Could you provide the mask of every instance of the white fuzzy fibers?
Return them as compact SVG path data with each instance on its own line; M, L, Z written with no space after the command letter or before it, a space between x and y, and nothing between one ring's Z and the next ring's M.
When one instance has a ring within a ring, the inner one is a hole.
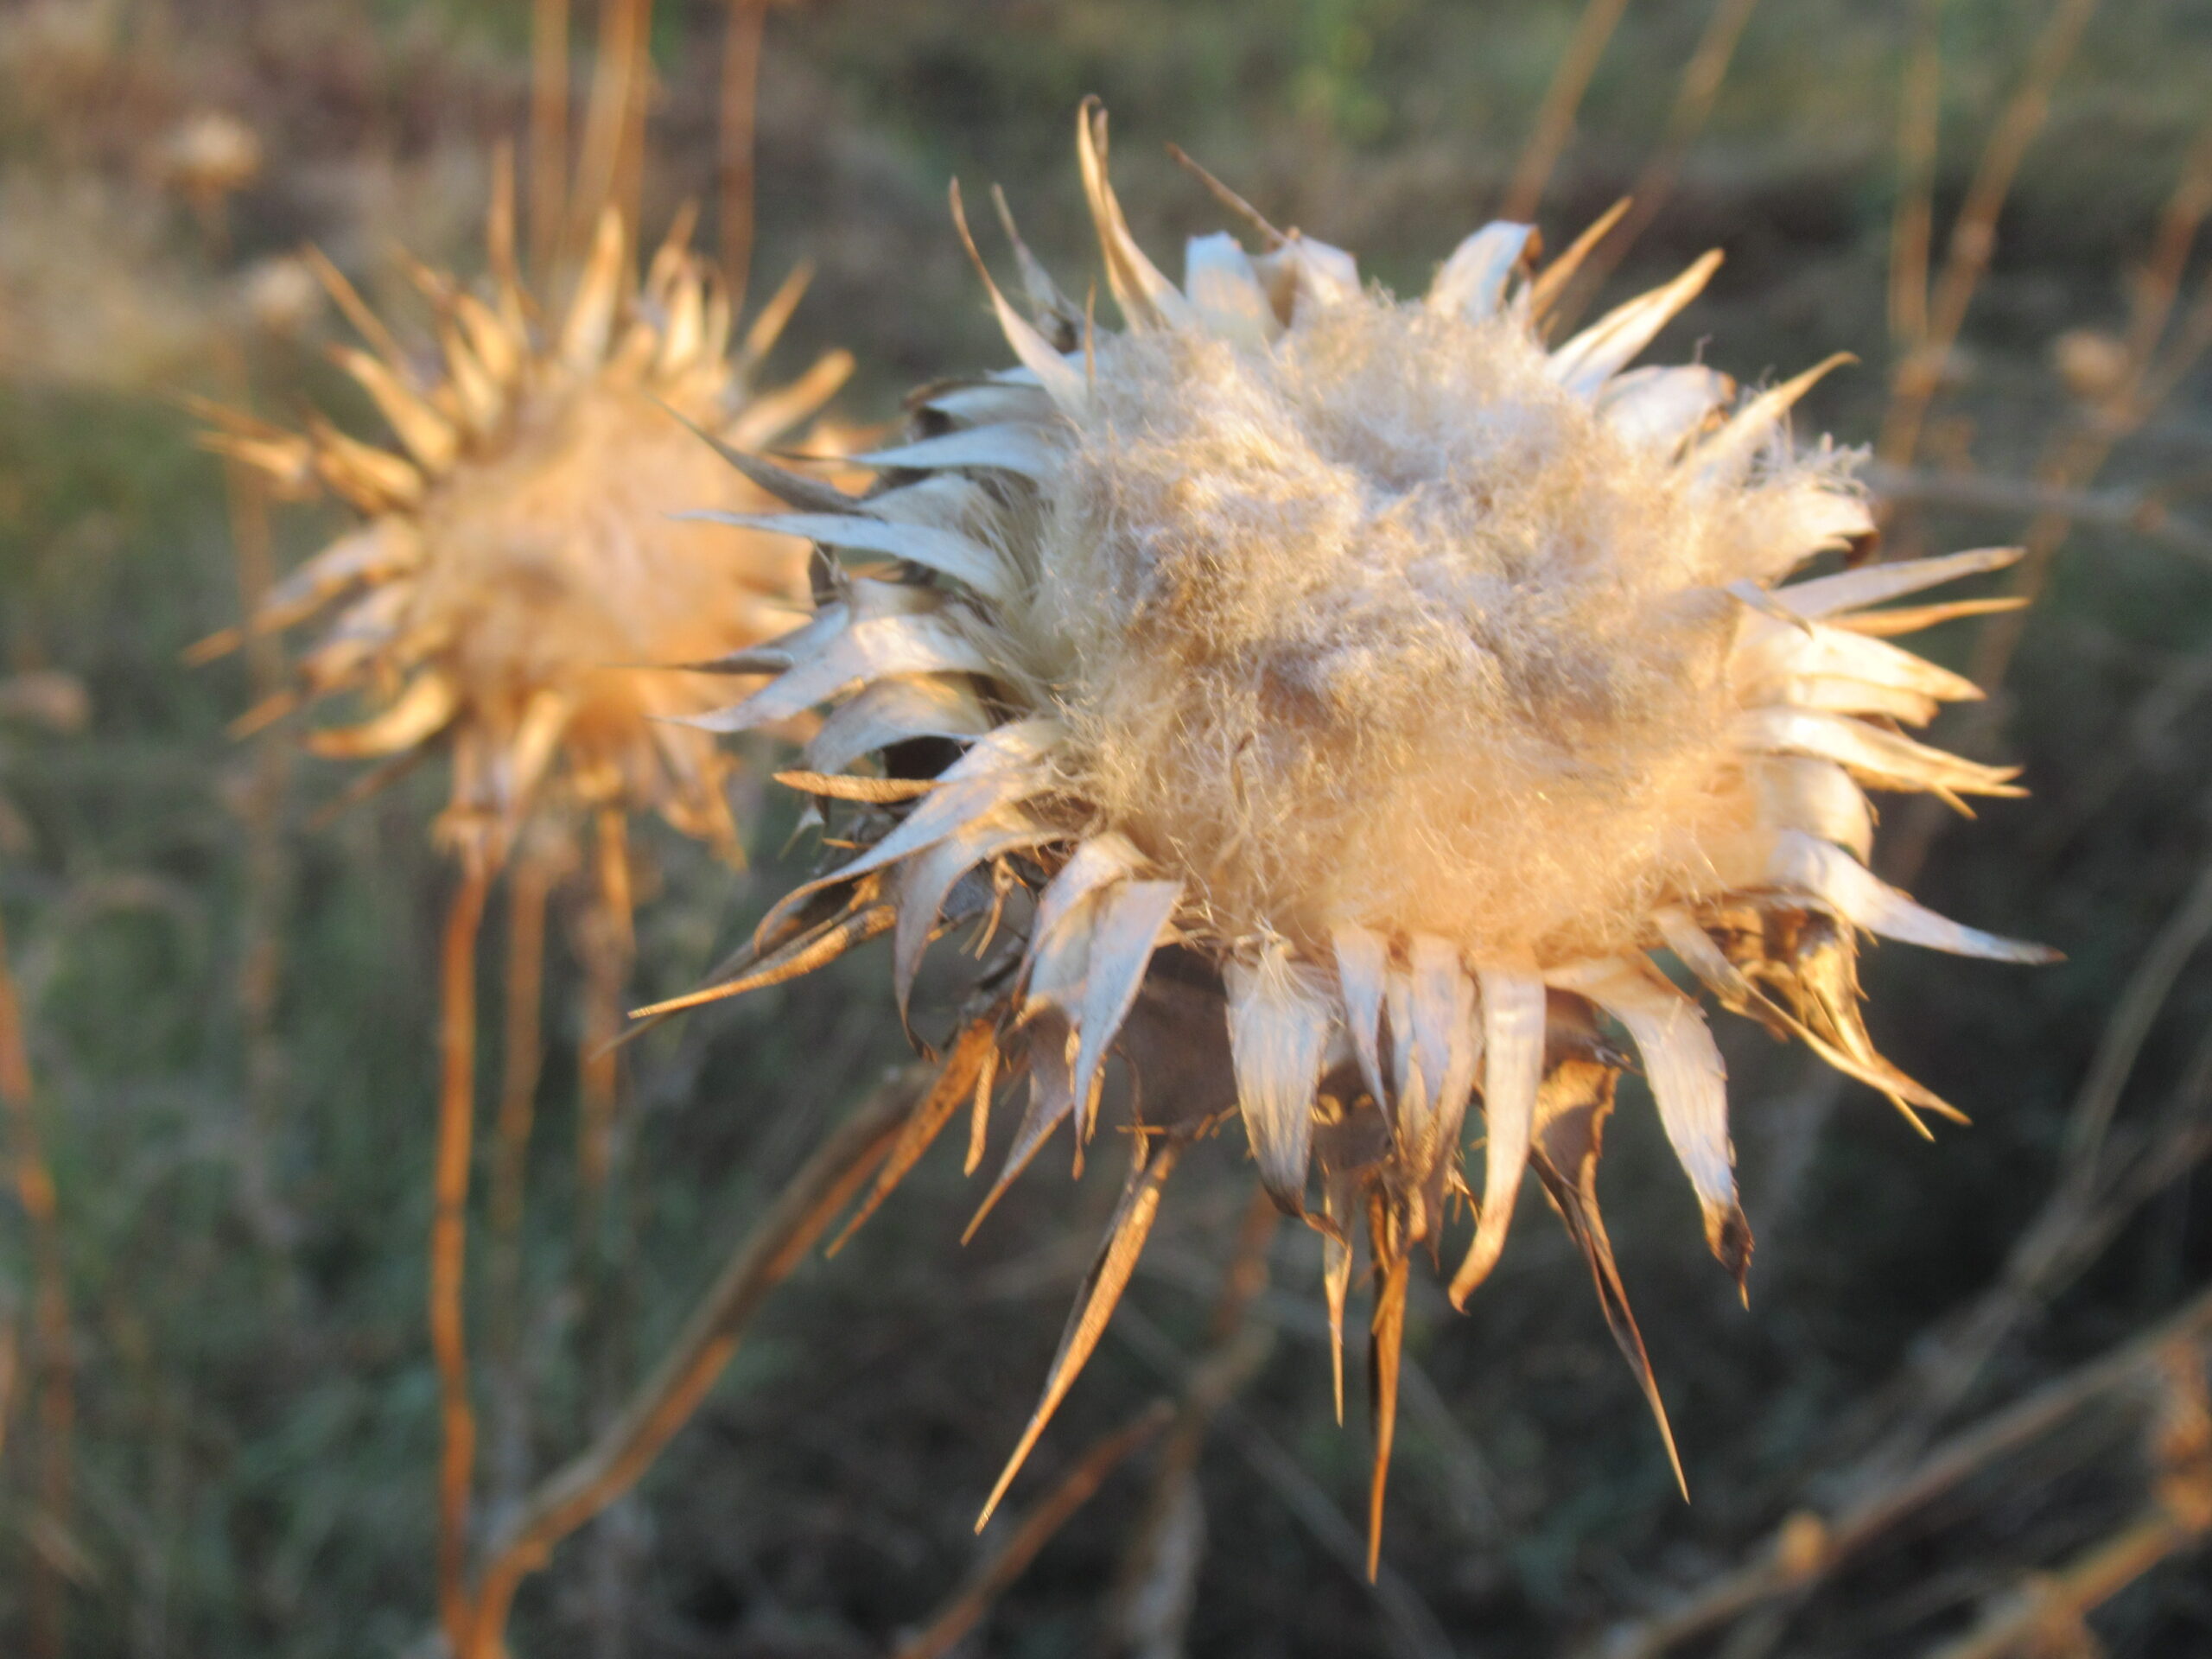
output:
M1070 723L1069 782L1110 824L1181 874L1223 938L1276 932L1317 951L1335 923L1446 936L1471 951L1528 950L1550 959L1613 951L1643 935L1652 906L1717 888L1700 842L1741 821L1745 796L1726 731L1735 709L1725 671L1738 613L1719 584L1774 572L1775 548L1757 533L1759 500L1792 480L1771 474L1757 487L1697 488L1671 460L1635 448L1546 374L1543 351L1517 321L1473 323L1376 294L1312 312L1270 346L1242 346L1193 331L1132 334L1099 340L1090 404L1066 467L1046 488L1035 598L1009 627Z

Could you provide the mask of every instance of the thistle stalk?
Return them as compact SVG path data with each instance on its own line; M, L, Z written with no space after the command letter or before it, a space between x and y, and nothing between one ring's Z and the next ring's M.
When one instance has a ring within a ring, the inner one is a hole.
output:
M44 1153L20 1001L8 961L4 928L0 928L0 1107L6 1114L14 1187L29 1235L34 1280L30 1375L33 1414L39 1427L37 1480L40 1503L52 1524L67 1529L73 1504L75 1364L65 1258L54 1183ZM58 1566L34 1543L30 1548L29 1651L34 1659L60 1659L66 1642L67 1589Z
M476 1036L476 944L492 872L488 859L480 851L465 857L461 879L449 903L442 951L441 1080L433 1179L434 1208L429 1246L429 1319L438 1377L442 1442L437 1488L436 1576L441 1622L454 1653L465 1652L469 1628L467 1566L467 1531L475 1457L476 1421L471 1399L464 1311L467 1213L473 1132Z
M540 1484L492 1540L467 1628L454 1644L458 1659L504 1659L505 1630L515 1593L526 1576L543 1565L559 1542L630 1491L703 1402L771 1291L800 1265L831 1222L895 1142L930 1075L926 1067L911 1065L882 1084L784 1185L777 1198L741 1243L668 1352L590 1446Z

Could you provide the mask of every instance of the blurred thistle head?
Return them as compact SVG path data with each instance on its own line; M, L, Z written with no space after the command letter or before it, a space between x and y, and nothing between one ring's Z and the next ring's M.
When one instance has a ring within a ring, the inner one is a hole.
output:
M768 444L810 420L849 374L849 355L832 351L790 385L756 393L749 380L800 296L802 271L765 308L734 353L732 304L720 276L689 251L690 215L683 216L633 288L626 225L613 207L603 213L563 313L543 320L515 271L508 191L502 186L491 219L492 279L481 293L419 267L414 275L438 315L435 355L409 354L333 267L315 264L373 350L337 349L334 359L368 394L399 442L396 448L365 443L316 418L302 435L218 410L209 446L258 470L287 493L329 489L363 521L271 590L248 624L195 648L202 658L336 608L297 669L301 686L246 718L248 729L306 701L359 690L383 705L365 723L311 734L315 753L406 763L441 744L450 749L454 783L440 833L455 848L499 855L550 789L566 806L658 810L679 829L736 850L724 789L728 763L705 734L668 721L726 698L726 683L660 667L715 660L784 631L804 611L806 550L789 538L717 528L699 517L761 506L769 498L716 457L714 444Z
M260 175L264 162L263 146L257 133L238 117L221 110L204 110L189 116L168 133L159 148L158 164L164 181L199 207L209 206L247 187Z
M1117 1045L1137 1077L1129 1190L1022 1452L1090 1350L1184 1145L1234 1110L1267 1191L1324 1236L1327 1300L1338 1332L1359 1233L1375 1272L1378 1512L1410 1253L1440 1246L1457 1208L1476 1217L1451 1289L1461 1303L1497 1262L1522 1176L1532 1166L1586 1255L1617 1338L1658 1406L1598 1209L1593 1176L1618 1078L1638 1055L1663 1126L1695 1192L1710 1248L1740 1281L1752 1243L1736 1193L1721 1058L1686 979L1887 1095L1910 1120L1953 1109L1878 1057L1862 1022L1854 958L1861 931L2013 962L2050 954L1940 919L1869 873L1870 789L2010 796L2013 772L1942 753L1901 734L1975 688L1888 641L1954 612L1882 603L2011 562L2003 550L1884 565L1858 563L1874 527L1845 454L1791 443L1787 412L1826 367L1750 395L1707 367L1629 367L1707 283L1717 255L1553 347L1544 322L1592 238L1540 272L1529 227L1494 223L1464 241L1416 301L1364 285L1344 252L1270 226L1217 184L1259 239L1194 238L1179 288L1132 240L1107 178L1104 117L1087 106L1077 127L1081 170L1122 329L1101 329L1014 239L1033 317L984 283L1020 367L919 395L910 442L859 459L881 470L874 494L838 501L797 489L787 527L834 550L896 563L849 565L816 620L754 658L780 677L709 723L728 732L772 723L840 695L794 780L843 815L834 845L860 849L769 916L744 974L700 998L799 972L849 941L891 930L901 1009L931 936L972 918L999 936L918 1135L1023 1069L1030 1088L991 1200L1065 1123L1082 1156ZM1147 1065L1207 1027L1228 1061L1214 1087L1184 1070L1163 1090ZM1464 1167L1470 1103L1479 1103L1485 1156L1478 1180ZM1786 581L1821 554L1847 556L1832 573Z

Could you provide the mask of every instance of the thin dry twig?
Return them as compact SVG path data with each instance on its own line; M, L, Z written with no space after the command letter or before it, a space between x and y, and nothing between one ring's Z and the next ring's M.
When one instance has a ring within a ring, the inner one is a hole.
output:
M494 1511L518 1500L528 1478L528 1404L523 1359L522 1234L527 1193L528 1155L543 1061L542 1023L546 912L550 893L560 873L560 855L534 849L518 859L508 884L509 945L505 973L506 1001L502 1046L502 1085L494 1131L488 1211L491 1235L487 1270L491 1386L498 1414L491 1456Z
M2093 481L2118 443L2146 423L2212 343L2212 279L2203 283L2190 313L2161 353L2178 299L2190 251L2212 205L2212 121L2208 121L2190 147L2161 216L2149 261L2135 287L2133 315L2125 346L2126 370L2088 424L2054 438L2037 472L2038 484L2063 493L2079 493ZM2041 594L2075 520L2062 503L2040 509L2024 537L2024 552L2013 574L2008 594L2026 602L2017 611L1993 617L1977 639L1967 675L1987 690L2001 684L2024 636L2029 608ZM1945 824L1941 804L1924 798L1907 807L1885 850L1883 873L1897 885L1910 886ZM1987 745L2001 716L2001 703L1995 698L1961 718L1954 749L1970 755ZM1891 455L1885 446L1882 459L1893 463L1910 457Z
M1671 199L1688 155L1707 124L1736 50L1758 0L1718 0L1686 67L1658 146L1630 190L1630 209L1618 227L1591 251L1569 293L1552 311L1550 326L1556 334L1567 333L1631 248Z
M594 65L576 168L576 191L569 203L565 245L586 245L599 215L620 192L632 122L632 107L644 104L639 56L649 22L650 0L601 0Z
M652 0L633 0L631 16L632 35L626 47L626 91L620 144L616 154L614 200L628 224L635 227L639 222L646 164L648 116L655 92L654 67L651 53Z
M1517 163L1498 216L1512 222L1532 220L1559 160L1573 134L1577 111L1596 67L1626 8L1627 0L1588 0L1532 124L1530 137Z
M1058 1531L1095 1493L1116 1468L1159 1434L1177 1414L1166 1401L1155 1401L1130 1421L1099 1439L1078 1458L1054 1487L1033 1505L919 1631L895 1648L893 1659L939 1659L975 1628Z
M1830 1518L1801 1510L1783 1522L1758 1559L1732 1571L1673 1609L1612 1630L1592 1650L1603 1659L1654 1659L1683 1641L1724 1624L1777 1597L1800 1592L1862 1548L1999 1458L2043 1435L2088 1402L2140 1377L2178 1344L2200 1343L2212 1330L2212 1290L2204 1290L2155 1327L1950 1437L1900 1477L1845 1504Z
M264 1155L279 1127L283 1062L275 1028L283 973L283 923L289 871L283 817L295 746L288 734L267 728L254 734L251 780L243 799L245 887L238 989L245 1056L245 1099L251 1132L244 1143L249 1211L271 1236L264 1241L280 1249L289 1245L296 1229L273 1189ZM230 540L241 617L257 616L275 579L269 483L259 469L227 457L222 467ZM276 633L248 627L244 647L254 708L284 709L289 699L283 648ZM247 363L237 340L225 338L215 354L226 403L248 412L253 401Z
M2117 445L2149 419L2212 340L2212 283L2206 283L2192 315L2162 356L2159 349L2176 311L2190 252L2212 206L2212 121L2206 123L2190 149L2162 214L2150 257L2133 287L2133 313L2124 346L2126 372L2085 426L2056 438L2039 473L2042 482L2063 491L2080 491L2094 479ZM2038 595L2074 518L2061 504L2044 508L2029 532L2027 551L2016 571L2012 591L2031 600ZM1991 623L1980 639L1973 668L1986 686L1999 683L2025 627L2024 616ZM2156 525L2138 524L2130 527L2152 534Z
M470 1395L464 1312L467 1205L474 1124L476 1017L476 944L491 876L489 862L472 854L449 904L442 953L441 1079L434 1173L434 1207L429 1251L429 1315L439 1385L442 1445L438 1483L436 1572L440 1619L452 1651L462 1654L469 1628L466 1550L477 1428Z
M618 810L607 809L598 813L592 890L578 930L584 975L584 1003L578 1050L581 1100L577 1152L578 1180L583 1199L582 1254L590 1256L613 1162L620 1079L618 1038L621 1032L623 992L634 952L633 910L624 816Z
M2139 492L2084 489L2042 481L1903 468L1876 462L1865 468L1860 475L1879 497L1890 503L1995 513L2063 517L2075 524L2124 531L2145 543L2212 563L2212 530L2172 516L2157 496Z
M493 1541L479 1584L471 1627L454 1649L460 1659L499 1659L512 1599L523 1579L544 1563L558 1542L631 1489L698 1407L721 1374L768 1293L800 1264L827 1226L893 1144L913 1103L927 1086L932 1068L916 1065L893 1074L808 1160L740 1243L667 1353L590 1446L543 1481Z
M1962 1313L1923 1342L1904 1375L1872 1413L1887 1425L1881 1445L1859 1460L1861 1484L1910 1461L1944 1416L1962 1401L2004 1341L2072 1275L2088 1264L2141 1202L2204 1156L2202 1119L2212 1079L2212 1044L2208 1044L2185 1077L2164 1128L2123 1156L2108 1156L2107 1139L2113 1115L2156 1019L2165 1007L2183 969L2212 933L2212 863L2208 863L2137 965L2117 1000L2069 1115L2056 1185L2036 1217L2017 1238L1997 1282Z
M718 170L722 266L733 314L741 314L751 269L754 230L756 175L755 149L759 79L768 0L729 0L730 11L721 74Z
M595 1433L619 1409L626 1370L623 1275L630 1262L632 1238L619 1195L618 1170L623 1163L623 1055L620 1048L623 994L634 956L633 906L626 818L609 808L597 814L595 850L578 931L583 979L578 1064L580 1093L577 1147L578 1203L575 1266L579 1338L586 1398L585 1433ZM626 1546L620 1527L611 1522L595 1529L590 1544L593 1622L599 1652L617 1651L624 1615Z
M1382 1616L1382 1637L1397 1659L1452 1659L1454 1649L1438 1618L1416 1589L1386 1561L1369 1576L1367 1539L1290 1454L1233 1401L1222 1405L1216 1416L1217 1430L1305 1529L1322 1552L1370 1596ZM1124 1305L1111 1328L1147 1365L1178 1388L1187 1386L1192 1363L1140 1308Z
M529 136L531 257L532 272L539 282L548 281L561 258L565 225L567 150L569 143L570 0L534 0L531 41L531 82Z
M1108 1618L1114 1638L1122 1650L1141 1656L1181 1654L1202 1549L1203 1511L1195 1471L1209 1428L1219 1410L1255 1376L1272 1346L1272 1328L1248 1329L1254 1304L1267 1287L1268 1254L1282 1215L1266 1191L1255 1187L1222 1279L1209 1325L1206 1353L1194 1370L1157 1463L1140 1524L1124 1553Z
M4 930L0 930L0 1106L6 1113L14 1188L29 1230L33 1276L32 1344L29 1368L33 1418L38 1423L37 1478L40 1505L51 1526L67 1532L73 1504L75 1362L65 1259L55 1188L43 1148L22 1010L8 957ZM36 1659L60 1659L66 1639L67 1586L55 1561L33 1541L29 1571L29 1651Z
M1916 7L1913 39L1906 67L1899 112L1899 189L1891 232L1888 322L1893 342L1905 356L1920 348L1928 333L1928 276L1933 239L1933 203L1941 111L1941 23L1944 0L1919 0Z
M2098 0L2057 0L2032 48L2029 67L1990 133L1952 231L1943 265L1928 306L1926 329L1897 369L1894 394L1876 450L1880 458L1895 465L1909 465L1917 454L1927 411L1995 248L1997 221L2026 152L2043 127L2055 85L2073 56Z
M1970 1633L1936 1650L1930 1659L2000 1659L2031 1649L2043 1637L2079 1633L2083 1617L2167 1560L2199 1542L2199 1535L2158 1508L2088 1551L2056 1573L2033 1575L1992 1611Z

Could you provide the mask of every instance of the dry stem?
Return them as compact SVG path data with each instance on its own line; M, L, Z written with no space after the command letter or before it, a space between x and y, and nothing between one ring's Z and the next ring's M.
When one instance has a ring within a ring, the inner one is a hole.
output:
M1553 308L1550 326L1556 335L1568 333L1609 276L1672 196L1688 153L1705 125L1758 0L1718 0L1683 73L1659 145L1630 190L1630 207L1624 220L1592 251L1567 296Z
M441 1084L435 1162L429 1298L431 1338L439 1380L442 1446L439 1471L436 1568L440 1618L452 1651L463 1653L469 1625L466 1567L467 1536L477 1429L469 1391L464 1311L466 1231L474 1094L476 1001L475 947L490 878L490 867L480 853L469 854L448 910L442 953Z
M759 73L767 8L766 0L732 0L721 78L719 144L720 227L724 277L729 290L733 314L741 314L748 283L753 243L756 171L755 146Z
M2120 490L2094 490L2033 480L1898 468L1878 462L1865 468L1859 476L1886 502L1974 512L2056 517L2077 524L2120 531L2140 541L2199 561L2212 563L2212 530L2170 515L2163 503L2152 494Z
M2038 1638L2077 1629L2084 1616L2169 1558L2196 1543L2198 1536L2163 1510L2156 1510L2087 1552L2056 1574L2035 1574L1969 1633L1935 1651L1930 1659L1999 1659L2032 1649Z
M601 0L594 69L576 171L577 189L570 203L567 232L568 246L587 245L600 212L615 197L622 183L624 162L632 128L632 105L643 103L639 53L649 19L650 0Z
M938 1659L959 1643L983 1618L1068 1519L1089 1500L1116 1467L1159 1433L1176 1414L1166 1401L1156 1401L1128 1423L1098 1440L1079 1457L1058 1484L1032 1507L924 1627L894 1649L893 1659Z
M2212 207L2212 123L2207 123L2193 143L2162 214L2150 259L2134 291L2134 311L2126 344L2127 372L2088 423L2054 438L2038 470L2037 486L2058 492L2058 499L2038 512L2024 538L2025 552L2014 573L2009 594L2029 603L2019 610L1994 616L1978 637L1967 675L1987 690L2001 684L2024 634L2029 607L2040 594L2075 520L2065 497L2090 485L2116 445L2147 421L2212 342L2212 282L2204 283L2190 314L2163 353L2159 350L2177 306L2190 248ZM1884 872L1893 882L1910 887L1946 822L1944 810L1930 798L1909 805L1884 853ZM1993 699L1964 718L1954 749L1970 755L1991 738L2002 705ZM1910 454L1892 455L1885 440L1880 452L1885 462L1910 461Z
M1830 1520L1802 1511L1787 1520L1761 1558L1723 1577L1677 1608L1615 1630L1596 1650L1605 1659L1654 1659L1681 1642L1720 1625L1778 1596L1801 1592L1855 1552L1998 1459L2054 1427L2085 1404L2158 1366L2176 1344L2201 1341L2212 1328L2212 1290L2206 1290L2150 1331L1942 1442L1905 1474L1847 1505Z
M1888 321L1894 344L1908 355L1921 346L1928 332L1928 275L1933 237L1933 199L1941 114L1941 24L1943 0L1917 0L1913 39L1900 100L1899 136L1899 190L1891 236Z
M1558 162L1573 133L1576 114L1596 67L1626 7L1626 0L1588 0L1533 123L1530 137L1514 172L1498 218L1522 223L1532 219Z
M546 906L558 869L556 858L534 853L518 860L509 883L509 947L505 969L506 1006L502 1049L502 1085L490 1179L488 1283L492 1382L499 1415L493 1449L494 1501L518 1499L528 1475L528 1406L523 1360L522 1230L526 1200L529 1147L543 1059L541 1033Z
M1952 232L1944 264L1929 305L1926 331L1897 368L1894 396L1876 449L1879 457L1895 465L1909 465L1917 453L1926 414L1974 297L1994 251L1996 223L2023 159L2046 118L2052 88L2073 55L2098 0L2057 0L2034 47L2028 69L1996 123L1984 149Z
M1198 1564L1197 1543L1174 1559L1176 1522L1199 1504L1195 1473L1208 1430L1218 1412L1256 1372L1272 1346L1268 1328L1247 1333L1252 1305L1268 1283L1268 1254L1279 1227L1281 1213L1265 1191L1255 1187L1222 1278L1209 1328L1207 1352L1192 1371L1157 1464L1139 1528L1125 1552L1109 1616L1114 1638L1124 1650L1141 1656L1180 1652Z
M1304 1529L1319 1548L1370 1597L1382 1616L1382 1638L1397 1659L1450 1659L1455 1650L1436 1616L1414 1587L1385 1561L1370 1578L1364 1538L1301 1465L1232 1400L1221 1406L1215 1419L1221 1434ZM1148 1365L1179 1387L1187 1386L1193 1367L1139 1307L1122 1306L1111 1329Z
M64 1256L54 1185L44 1155L20 1004L8 962L4 930L0 930L0 1106L6 1111L15 1190L29 1230L34 1274L33 1345L30 1366L33 1414L39 1428L37 1478L41 1507L52 1525L67 1532L72 1507L74 1410L74 1356ZM37 1659L60 1659L66 1638L67 1590L58 1567L34 1541L31 1547L29 1652Z
M769 1292L799 1264L835 1216L889 1149L931 1074L929 1066L906 1067L881 1085L787 1182L777 1199L738 1247L667 1354L590 1446L542 1483L493 1541L465 1638L454 1643L458 1659L499 1659L512 1599L524 1577L543 1565L559 1541L630 1490L705 1398Z
M529 151L531 173L530 224L531 270L535 280L546 283L561 258L563 235L569 99L570 0L534 0L531 45L531 82Z

